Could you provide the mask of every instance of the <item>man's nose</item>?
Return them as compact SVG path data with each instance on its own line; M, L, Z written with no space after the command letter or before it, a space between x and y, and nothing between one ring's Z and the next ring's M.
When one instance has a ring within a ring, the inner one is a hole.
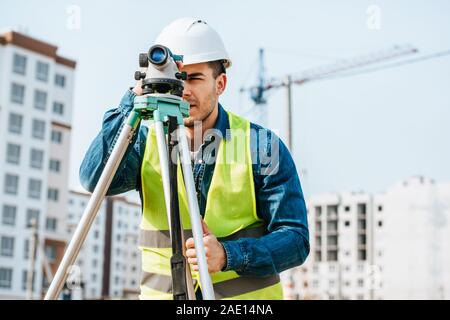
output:
M184 85L183 94L183 98L186 98L191 96L191 90L188 84L187 85L185 81Z

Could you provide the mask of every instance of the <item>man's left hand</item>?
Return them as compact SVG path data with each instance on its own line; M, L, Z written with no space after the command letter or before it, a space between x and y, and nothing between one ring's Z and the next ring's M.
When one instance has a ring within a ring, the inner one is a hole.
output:
M211 233L206 224L202 219L203 235L203 240L205 251L206 258L208 266L208 272L213 273L221 271L225 265L226 261L226 256L225 251L221 243L217 239L214 234ZM196 253L194 239L192 238L188 238L185 244L186 246L186 257L188 258L188 262L191 266L194 271L198 271L199 270Z

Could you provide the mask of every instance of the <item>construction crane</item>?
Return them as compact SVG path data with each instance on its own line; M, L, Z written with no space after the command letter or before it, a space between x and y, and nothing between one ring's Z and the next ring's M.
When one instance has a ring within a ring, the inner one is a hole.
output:
M380 52L376 52L348 59L343 59L332 64L309 69L297 73L297 76L289 74L279 79L272 79L269 81L265 81L264 54L264 49L259 48L259 68L257 81L257 85L249 88L241 88L240 92L250 92L250 96L256 106L260 106L262 117L266 117L267 93L269 91L283 87L286 88L286 133L285 142L292 153L292 85L302 85L312 81L324 79L367 66L381 63L418 52L416 48L409 46L397 46ZM287 278L289 282L288 287L295 288L294 274L294 270L290 270ZM301 172L305 177L308 173L305 169Z
M409 45L395 46L386 50L381 51L359 56L349 59L344 59L340 60L335 63L305 70L294 75L289 74L279 79L272 79L268 81L265 80L264 55L264 48L259 48L259 67L257 85L247 88L241 88L239 92L250 92L250 96L254 103L261 106L266 105L267 101L266 96L268 91L283 87L286 88L286 134L285 143L292 152L292 85L302 85L309 82L328 78L348 71L353 70L367 66L385 62L391 60L407 55L418 53L417 49Z

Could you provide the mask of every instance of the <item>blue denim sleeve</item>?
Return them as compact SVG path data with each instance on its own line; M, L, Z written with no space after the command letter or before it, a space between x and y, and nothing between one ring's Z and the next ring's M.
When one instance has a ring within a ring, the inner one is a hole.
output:
M91 144L81 164L79 174L81 183L84 188L92 193L113 149L122 127L128 115L132 109L135 95L131 90L127 90L120 103L119 107L108 110L104 115L102 127L100 131ZM106 195L114 195L140 188L140 168L143 156L148 128L144 126L140 126L137 131L120 164L108 190Z
M304 263L310 251L308 226L306 206L295 164L288 149L278 137L270 131L257 126L259 130L264 130L264 134L257 134L252 141L252 158L256 157L257 161L253 168L258 215L265 221L268 233L260 238L243 238L236 241L226 241L222 242L227 258L227 264L223 271L232 270L243 276L266 276L281 272ZM264 158L271 159L264 162Z

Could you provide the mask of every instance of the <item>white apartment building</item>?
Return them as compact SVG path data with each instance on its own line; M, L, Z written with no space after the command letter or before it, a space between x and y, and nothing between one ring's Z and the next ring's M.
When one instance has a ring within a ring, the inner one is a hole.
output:
M140 289L141 260L138 245L139 227L141 216L141 205L128 201L124 196L108 197L104 200L76 262L80 278L79 282L83 283L82 298L87 299L137 299ZM88 193L71 191L69 200L68 231L71 237L85 209L90 197Z
M53 272L59 262L66 243L66 204L68 200L68 173L75 62L57 54L57 47L26 35L12 31L0 35L0 220L0 299L14 298L19 299L25 298L28 263L29 241L31 232L27 227L32 218L37 218L40 244L48 255ZM43 281L42 258L38 253L35 270L33 299L41 298Z
M382 256L379 260L382 271L383 286L380 291L384 299L450 299L450 182L438 182L422 177L416 177L398 183L387 190L384 201L386 212L384 236L380 240L382 244Z
M383 193L373 195L362 193L323 194L311 197L308 201L308 217L310 232L311 253L305 264L292 272L285 288L287 298L318 299L450 299L450 183L435 183L431 180L420 177L413 177L397 184Z

